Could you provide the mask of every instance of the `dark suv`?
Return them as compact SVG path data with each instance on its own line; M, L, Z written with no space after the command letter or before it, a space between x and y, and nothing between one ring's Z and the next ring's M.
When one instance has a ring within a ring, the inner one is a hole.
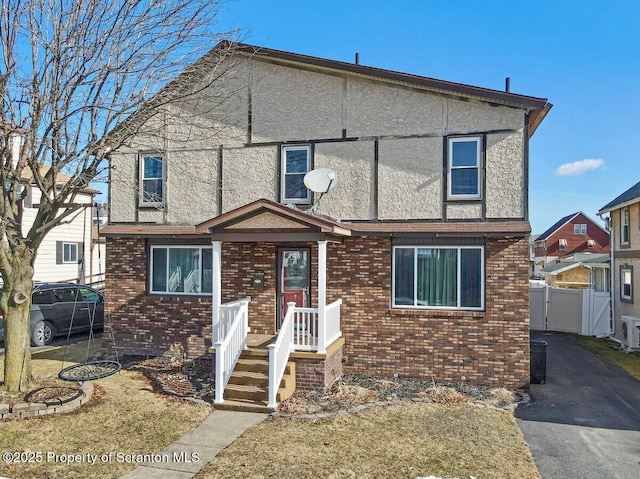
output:
M70 328L72 333L92 330L102 330L104 321L103 294L99 291L90 287L73 283L47 283L36 285L33 291L30 322L31 326L31 343L35 346L42 346L50 343L55 336L68 335ZM0 339L4 339L4 324L2 312L0 312Z

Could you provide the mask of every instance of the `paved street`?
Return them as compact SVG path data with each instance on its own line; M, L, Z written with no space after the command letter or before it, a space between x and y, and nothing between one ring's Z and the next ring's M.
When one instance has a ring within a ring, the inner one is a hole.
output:
M588 478L640 478L640 383L621 370L604 362L600 358L578 344L574 335L559 333L532 332L532 338L541 339L547 341L547 382L543 385L531 385L531 406L520 408L516 411L518 422L530 446L537 465L544 479L583 477Z

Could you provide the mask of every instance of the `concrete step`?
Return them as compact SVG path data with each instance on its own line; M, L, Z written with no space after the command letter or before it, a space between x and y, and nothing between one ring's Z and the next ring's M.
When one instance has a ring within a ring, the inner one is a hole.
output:
M229 410L245 412L252 412L271 413L276 409L267 407L267 401L261 401L243 400L237 399L239 400L226 400L221 404L215 404L213 405L215 409L225 410Z
M251 372L262 373L268 376L269 370L269 364L268 359L263 359L252 357L245 357L241 356L236 364L234 371L246 371ZM295 363L292 362L288 362L284 374L291 374L291 365Z
M268 375L260 372L246 371L241 371L235 370L232 374L229 380L229 384L244 385L253 385L267 388L269 380ZM280 388L287 388L290 382L295 382L295 375L285 373L280 384Z

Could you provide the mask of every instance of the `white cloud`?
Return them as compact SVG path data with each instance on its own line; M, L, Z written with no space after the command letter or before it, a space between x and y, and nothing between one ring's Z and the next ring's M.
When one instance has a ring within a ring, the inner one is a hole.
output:
M582 174L588 171L595 170L603 166L605 162L601 159L586 159L577 161L563 164L557 168L554 172L554 176L577 176Z

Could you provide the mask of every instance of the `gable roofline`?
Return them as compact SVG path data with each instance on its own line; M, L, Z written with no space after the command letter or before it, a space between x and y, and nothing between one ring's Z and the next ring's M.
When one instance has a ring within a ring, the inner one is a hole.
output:
M112 134L125 130L124 126L130 124L138 119L144 122L149 117L144 112L154 105L172 101L172 92L183 88L197 76L199 71L217 59L236 54L269 62L295 67L346 73L366 78L413 87L437 93L460 96L471 99L476 99L487 102L525 109L528 115L528 134L530 138L553 106L547 99L480 87L390 70L278 50L254 45L223 40L195 62L187 67L184 72L162 88L129 117L114 128Z
M577 212L564 217L559 220L544 232L538 236L534 243L538 243L546 240L561 228L565 225L570 222L576 217L582 214L586 219L599 228L608 235L609 233L606 229L591 218L582 211Z
M259 199L194 226L197 233L207 233L214 229L225 228L267 211L295 222L304 226L318 228L320 232L325 233L342 236L351 236L351 230L347 227L335 221L318 216L312 215L303 211L296 209L265 199Z
M613 200L604 206L596 213L600 216L611 211L625 207L640 201L640 181L625 191Z

